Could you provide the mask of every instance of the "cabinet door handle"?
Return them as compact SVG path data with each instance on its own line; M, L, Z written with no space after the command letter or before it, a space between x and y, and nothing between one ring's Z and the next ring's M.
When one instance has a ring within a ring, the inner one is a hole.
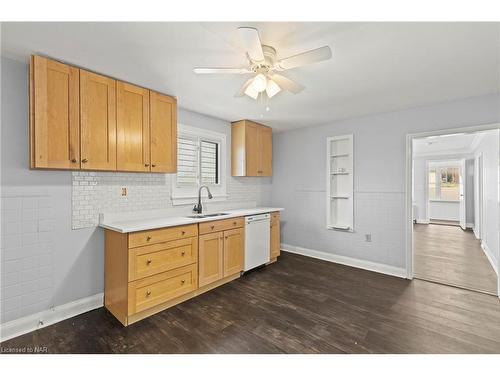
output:
M145 167L149 167L149 164L147 163L144 164Z
M212 225L211 227L212 231L214 229L214 225Z
M182 251L181 254L181 256L185 256L185 251Z
M156 168L156 164L155 164L150 165L154 168L155 166Z
M181 281L182 286L185 282L185 280L181 280Z
M83 160L82 158L82 163L87 163L88 161L88 159L84 158Z
M147 263L146 261L147 265L149 265L153 262L152 261L151 259L147 259Z
M78 161L74 158L72 159L71 160L72 163L76 163Z
M146 240L149 241L153 238L151 236L147 236Z
M184 234L187 232L183 231L181 233L182 235L186 235Z
M147 291L146 294L147 298L148 297L151 295L151 291Z
M233 222L233 225L237 225L237 222Z

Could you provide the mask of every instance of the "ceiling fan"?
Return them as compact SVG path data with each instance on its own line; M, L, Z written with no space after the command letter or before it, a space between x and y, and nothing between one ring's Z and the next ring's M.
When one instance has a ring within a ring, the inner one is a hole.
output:
M236 68L204 68L200 67L194 68L194 73L199 74L252 74L253 76L246 81L235 96L239 97L246 95L256 100L260 94L265 92L270 99L283 89L296 94L302 91L305 87L277 72L281 72L313 63L330 59L332 55L329 45L294 55L277 61L275 48L267 45L262 45L260 39L259 34L257 29L248 27L239 27L238 31L246 51L248 62L248 67Z

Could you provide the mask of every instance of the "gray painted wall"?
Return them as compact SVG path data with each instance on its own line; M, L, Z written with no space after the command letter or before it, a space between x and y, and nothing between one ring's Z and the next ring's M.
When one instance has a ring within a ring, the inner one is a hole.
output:
M279 133L274 136L274 170L272 190L272 205L284 207L282 231L282 243L389 265L397 267L405 267L404 227L405 219L405 154L406 134L449 128L479 125L500 122L499 95L488 95L402 111L340 121L330 124ZM354 133L354 192L355 202L354 233L345 233L326 229L325 189L326 185L326 137ZM372 242L364 242L365 233L372 233Z

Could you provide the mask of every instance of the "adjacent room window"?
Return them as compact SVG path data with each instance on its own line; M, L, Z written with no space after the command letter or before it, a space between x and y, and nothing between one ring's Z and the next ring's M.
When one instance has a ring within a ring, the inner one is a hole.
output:
M437 166L429 168L428 182L429 196L429 200L435 200L458 201L460 198L460 171L459 167L451 166Z
M225 157L224 152L226 148L226 134L214 132L179 124L178 127L178 160L177 173L172 179L172 198L173 204L186 204L195 203L199 187L206 184L210 189L216 200L222 200L226 198L225 174Z

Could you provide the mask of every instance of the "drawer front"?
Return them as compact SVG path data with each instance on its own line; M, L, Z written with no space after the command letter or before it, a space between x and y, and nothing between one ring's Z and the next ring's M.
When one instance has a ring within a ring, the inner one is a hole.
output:
M166 242L129 249L129 281L131 281L156 274L194 263L196 263L198 258L198 236L189 238Z
M197 263L179 268L129 283L128 289L129 297L129 315L142 311L193 291L197 289Z
M198 235L198 229L196 224L191 224L189 225L179 226L168 228L159 229L147 231L138 232L129 234L129 248L131 248L163 242L168 241L191 237L194 237Z
M278 212L272 212L271 215L271 225L278 224L279 226L280 217L280 213Z
M236 218L219 220L215 221L200 223L199 226L199 233L202 234L212 233L231 229L240 228L244 226L244 217L238 217Z

